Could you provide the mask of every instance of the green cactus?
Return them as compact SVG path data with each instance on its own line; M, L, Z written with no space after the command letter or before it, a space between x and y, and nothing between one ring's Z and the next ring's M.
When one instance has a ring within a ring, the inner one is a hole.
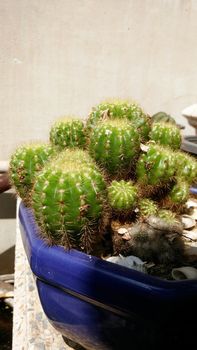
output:
M158 207L156 203L152 200L147 198L144 198L139 200L138 205L139 213L140 217L146 217L152 215L156 215L158 210Z
M190 191L189 190L190 187L188 183L184 180L180 178L178 178L172 187L165 196L163 196L160 200L160 204L159 202L160 207L167 209L170 209L177 213L182 213L184 210L184 205L187 201L189 198Z
M97 167L97 171L99 169L94 161L86 150L84 150L77 148L67 148L59 153L55 159L54 157L54 162L56 167L61 167L63 164L68 162L69 161L76 162L77 164L86 165L88 166L86 167L91 167L95 169Z
M62 163L57 160L57 162L53 162L41 171L35 182L32 198L32 204L37 221L41 227L42 236L49 242L53 244L60 244L68 248L77 248L90 253L95 245L101 237L101 234L106 227L102 227L103 217L107 215L104 212L106 201L106 186L102 174L96 169L85 163L66 159Z
M50 131L50 137L51 145L45 144L30 145L18 148L10 162L10 178L18 193L25 203L32 206L36 220L40 228L40 235L49 244L61 245L67 249L74 248L93 255L104 256L106 251L110 254L137 255L143 259L161 264L165 263L169 264L179 262L185 253L184 242L182 238L183 226L179 220L180 215L186 208L185 204L189 196L189 186L197 180L197 164L196 159L179 150L182 137L172 118L166 114L153 116L151 122L138 105L125 101L105 101L93 108L86 125L80 120L72 119L65 119L54 124ZM140 143L148 139L147 144Z
M116 119L114 120L109 120L98 123L95 127L91 134L89 142L89 150L90 154L100 166L104 168L113 179L114 176L117 180L120 179L126 179L131 169L135 165L135 160L138 155L140 147L140 142L138 133L136 129L126 120Z
M102 103L93 108L91 112L87 121L87 127L89 130L93 129L98 122L102 120L109 119L126 119L130 121L139 132L143 140L147 140L150 129L150 122L149 118L137 104L135 103L124 100L110 100Z
M175 163L175 156L173 152L169 149L163 147L159 145L149 144L147 152L142 154L139 159L137 164L136 171L138 182L144 185L157 185L166 184L174 177L176 168Z
M77 147L84 148L86 141L83 122L80 120L75 119L71 118L66 118L56 122L51 128L50 133L50 140L53 145L56 146L61 150L66 148L67 147L74 148L72 147Z
M153 124L149 135L150 139L162 145L168 146L175 150L180 148L182 139L180 130L177 126L170 123L158 122L153 123Z
M175 119L168 114L164 112L160 111L162 112L155 113L157 114L152 115L151 121L154 122L162 122L167 123L176 124L176 123Z
M177 151L175 154L176 158L176 162L177 176L182 178L187 182L190 184L191 184L196 181L197 177L197 162L195 158L182 151Z
M157 212L157 216L166 222L171 223L169 224L175 223L177 222L176 218L176 214L170 210L165 209L161 209Z
M46 144L32 144L26 145L20 147L15 151L11 157L10 162L10 167L9 174L11 183L15 188L17 193L28 207L30 204L31 191L33 186L35 177L42 168L47 161L54 155L55 151L50 145Z
M125 211L132 211L134 208L136 204L137 198L137 189L130 180L127 182L123 180L119 181L115 181L115 179L108 188L108 197L109 203L113 210L118 211L116 212L122 213Z
M176 183L168 195L170 200L175 204L182 204L186 202L188 200L189 196L189 184L185 181L181 180L183 179L178 179Z

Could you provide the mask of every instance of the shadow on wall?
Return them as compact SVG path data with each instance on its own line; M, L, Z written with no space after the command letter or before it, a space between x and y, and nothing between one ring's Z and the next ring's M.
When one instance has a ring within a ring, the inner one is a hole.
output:
M14 268L15 250L15 246L12 246L12 247L8 249L1 254L0 255L0 275L6 274L10 274L14 272Z
M15 245L14 232L16 213L16 199L12 191L8 191L10 187L7 174L2 172L0 176L0 231L2 240L0 248L1 248L0 261L0 275L10 275L14 272L15 250ZM6 303L4 297L0 299L0 348L6 350L12 350L12 333L13 313L13 309L10 305ZM1 282L1 292L4 293L4 282Z
M13 273L14 271L15 244L15 231L14 233L16 214L16 200L15 195L12 190L8 190L10 189L7 172L0 175L0 228L1 236L0 259L0 274L6 274Z

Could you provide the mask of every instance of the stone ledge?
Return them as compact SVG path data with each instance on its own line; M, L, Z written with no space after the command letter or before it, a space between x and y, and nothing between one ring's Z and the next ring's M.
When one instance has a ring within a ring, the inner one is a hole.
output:
M20 233L19 225L17 219L16 249L15 256L15 275L14 298L13 330L13 341L12 348L15 350L73 350L73 348L69 347L64 341L60 333L55 330L50 324L43 311L40 303L35 282L26 257Z

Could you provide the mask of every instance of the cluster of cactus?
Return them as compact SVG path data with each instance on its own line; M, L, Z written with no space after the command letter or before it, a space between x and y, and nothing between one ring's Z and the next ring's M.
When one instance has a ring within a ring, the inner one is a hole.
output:
M10 177L19 195L25 203L33 208L37 222L41 228L41 235L50 244L59 244L67 248L74 248L96 254L97 247L102 245L109 233L113 235L114 220L127 225L139 223L154 215L167 222L176 221L178 214L182 211L189 196L190 185L197 180L197 163L195 159L180 150L181 140L180 129L169 120L165 121L151 120L136 103L118 100L104 102L93 108L86 121L66 118L57 122L51 127L49 139L50 144L37 148L33 145L23 146L12 155L10 163Z

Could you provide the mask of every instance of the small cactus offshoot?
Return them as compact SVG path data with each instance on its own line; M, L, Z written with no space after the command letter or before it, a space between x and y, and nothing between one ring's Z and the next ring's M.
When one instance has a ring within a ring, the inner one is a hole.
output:
M108 188L108 198L110 206L116 211L120 213L122 213L125 211L132 211L134 208L136 204L137 200L137 189L130 180L127 182L123 180L119 181L115 181L115 179Z
M158 217L163 220L171 224L174 223L174 225L177 221L176 218L176 214L173 212L169 210L165 209L160 209L157 214Z
M189 196L189 184L185 181L181 180L183 179L178 179L176 183L173 187L169 194L169 197L171 201L175 204L182 204L186 202L188 200Z
M140 199L138 203L139 214L141 217L145 217L157 214L158 208L157 204L152 200L147 198L143 198L145 199Z
M178 178L172 187L166 195L167 196L162 197L160 203L159 202L160 207L162 207L166 209L170 209L178 213L182 212L184 208L184 204L186 203L189 198L190 191L189 190L190 187L188 183L184 180L180 178Z

